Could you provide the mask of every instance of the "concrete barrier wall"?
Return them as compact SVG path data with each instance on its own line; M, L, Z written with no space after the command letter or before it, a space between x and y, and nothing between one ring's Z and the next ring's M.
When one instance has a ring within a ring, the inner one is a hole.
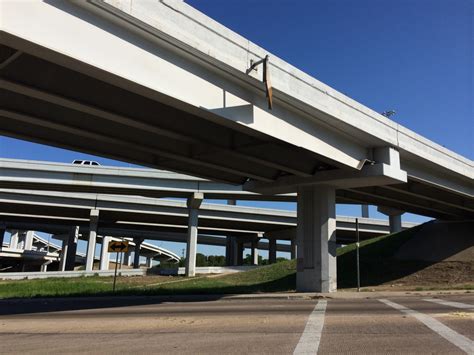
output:
M102 271L97 270L93 271L66 271L62 272L58 271L46 272L26 272L4 273L0 273L0 280L11 280L32 279L55 278L77 277L86 276L84 277L95 276L114 276L114 270L108 270ZM117 274L121 276L145 276L147 271L146 269L128 269L126 270L118 270Z
M216 274L233 273L251 270L259 266L227 266L225 267L196 267L196 274ZM176 269L164 269L159 271L161 275L185 275L185 267L181 267Z

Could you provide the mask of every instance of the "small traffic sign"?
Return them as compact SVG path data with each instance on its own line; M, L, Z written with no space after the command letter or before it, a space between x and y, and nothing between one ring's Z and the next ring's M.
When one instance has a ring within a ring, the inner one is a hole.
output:
M110 241L108 247L108 252L127 252L129 243L128 241Z

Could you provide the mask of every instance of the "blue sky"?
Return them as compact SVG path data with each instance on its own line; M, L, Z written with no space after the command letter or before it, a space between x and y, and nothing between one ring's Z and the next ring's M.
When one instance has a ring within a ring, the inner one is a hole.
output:
M233 30L297 67L352 98L379 112L394 109L397 113L392 119L422 135L470 159L474 159L474 114L473 110L474 44L474 0L315 0L309 1L271 0L187 0L186 2ZM20 141L0 136L0 157L67 162L80 158L97 160L103 165L131 165L101 158ZM359 215L359 206L338 206L338 214ZM181 255L183 244L159 243L162 247L167 247ZM289 209L295 209L294 204L260 204L256 205ZM223 253L223 248L200 247L198 251L208 253ZM404 215L404 220L421 221L426 219L413 215ZM371 207L371 216L382 217Z

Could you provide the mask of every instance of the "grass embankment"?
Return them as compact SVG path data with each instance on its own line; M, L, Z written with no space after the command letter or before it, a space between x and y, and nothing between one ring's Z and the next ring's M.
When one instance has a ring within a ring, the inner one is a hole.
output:
M295 284L295 261L286 261L271 265L265 266L251 271L221 276L198 277L194 279L187 279L183 277L154 277L151 282L149 277L118 277L116 295L159 295L182 294L220 294L288 291L294 290ZM25 297L44 297L103 296L112 295L112 277L81 277L79 278L64 278L31 280L5 281L0 282L0 298Z
M391 280L395 280L409 273L429 265L429 263L416 261L394 261L393 256L400 248L404 244L417 233L421 226L419 226L397 233L367 240L360 243L359 253L361 285L369 286L382 284ZM356 263L356 243L338 249L337 253L338 281L338 288L356 287L357 274Z
M182 277L149 276L145 277L120 277L117 282L117 295L159 295L182 294L218 294L241 293L276 292L294 291L296 282L296 262L293 260L265 266L246 272L220 276L207 276L190 279ZM371 239L360 243L360 259L361 281L362 287L372 287L376 285L389 284L395 280L406 280L405 276L420 273L420 279L425 279L427 275L436 278L437 274L429 271L432 267L443 263L433 265L427 262L417 261L403 261L392 258L398 249L415 235L420 227L416 227L396 234ZM0 298L21 297L95 296L102 296L111 295L113 277L84 277L80 278L48 279L39 280L0 281ZM338 289L351 288L356 287L356 247L354 243L338 250ZM419 281L415 280L404 284L410 290L455 288L474 289L473 283L457 286L441 280L431 285L423 284L421 289ZM462 270L453 270L459 274ZM450 270L447 274L452 275Z

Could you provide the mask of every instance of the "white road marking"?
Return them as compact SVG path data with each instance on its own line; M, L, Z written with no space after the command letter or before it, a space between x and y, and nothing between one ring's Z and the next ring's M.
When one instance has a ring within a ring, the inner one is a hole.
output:
M425 301L437 303L443 305L452 307L462 309L474 310L474 305L458 302L448 301L440 299L431 298L423 299L423 301Z
M310 354L317 354L321 338L321 336L324 324L325 313L327 304L327 300L320 300L317 304L312 312L309 317L307 322L303 333L295 349L293 354L297 355Z
M466 337L456 332L434 318L425 314L419 312L411 309L404 306L390 301L386 299L379 299L379 301L408 315L412 316L421 322L426 326L453 344L468 354L474 354L474 341L472 341Z

